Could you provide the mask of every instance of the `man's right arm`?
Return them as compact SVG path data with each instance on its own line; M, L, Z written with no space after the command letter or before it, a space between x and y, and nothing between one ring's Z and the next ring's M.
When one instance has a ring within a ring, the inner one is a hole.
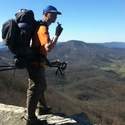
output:
M44 47L44 48L47 53L51 51L51 49L53 49L57 42L59 37L60 36L63 29L59 23L57 27L56 26L55 36L52 40L50 39L48 30L47 29L45 26L41 26L38 32L38 34L41 46Z

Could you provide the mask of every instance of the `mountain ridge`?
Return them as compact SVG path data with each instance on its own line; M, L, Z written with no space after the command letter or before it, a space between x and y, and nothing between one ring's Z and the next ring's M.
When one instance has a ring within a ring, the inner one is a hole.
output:
M70 43L71 44L72 43L73 44L77 42L77 44L82 44L80 43L85 44L90 44L101 45L105 47L114 48L125 48L125 42L115 41L107 42L93 43L88 43L84 41L80 40L67 40L69 41L59 42L56 44L66 43ZM5 46L5 44L2 40L0 43L0 48L6 47Z
M125 42L119 42L115 41L117 42L110 42L98 43L99 44L109 48L125 48Z

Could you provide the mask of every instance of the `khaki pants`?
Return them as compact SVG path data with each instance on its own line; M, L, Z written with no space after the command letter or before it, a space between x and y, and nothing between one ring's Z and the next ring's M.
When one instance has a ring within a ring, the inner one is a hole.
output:
M27 69L29 76L28 82L29 84L27 91L27 108L28 118L30 118L35 117L35 113L37 106L38 103L43 106L46 106L46 101L44 95L44 93L47 87L46 82L45 75L45 71L44 67L41 68L32 66L28 66Z

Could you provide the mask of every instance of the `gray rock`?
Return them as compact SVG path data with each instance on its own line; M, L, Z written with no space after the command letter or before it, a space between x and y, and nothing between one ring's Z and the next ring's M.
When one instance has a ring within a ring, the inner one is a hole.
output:
M26 124L26 120L24 116L25 114L25 108L16 106L1 104L0 105L0 125L24 125ZM85 114L83 113L78 114L70 116L65 116L65 115L61 113L58 113L54 114L50 114L38 116L38 117L42 122L42 120L46 120L48 124L49 125L92 125L89 121Z

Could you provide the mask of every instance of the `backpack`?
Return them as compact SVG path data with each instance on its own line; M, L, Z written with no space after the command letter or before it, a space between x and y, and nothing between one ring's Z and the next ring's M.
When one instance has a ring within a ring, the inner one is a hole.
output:
M3 24L2 29L2 37L9 49L16 57L22 57L29 56L30 53L31 55L30 42L30 41L34 32L35 31L37 26L37 22L34 17L34 14L32 10L22 9L18 11L15 15L15 19L10 19Z

